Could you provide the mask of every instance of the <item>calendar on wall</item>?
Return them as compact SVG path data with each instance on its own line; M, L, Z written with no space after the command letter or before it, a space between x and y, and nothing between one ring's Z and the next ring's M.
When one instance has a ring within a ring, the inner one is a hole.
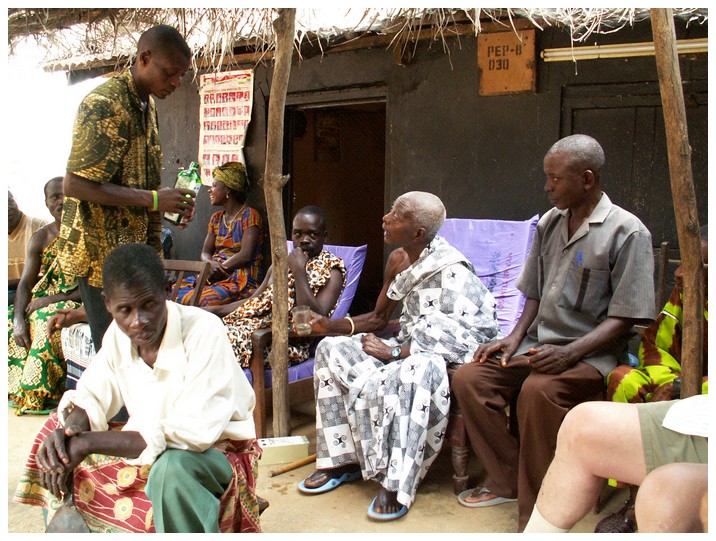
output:
M251 118L253 99L253 86L254 74L253 70L238 70L202 75L200 79L200 134L199 149L202 183L210 185L213 179L211 173L216 166L231 161L237 161L245 164L243 151L247 129Z

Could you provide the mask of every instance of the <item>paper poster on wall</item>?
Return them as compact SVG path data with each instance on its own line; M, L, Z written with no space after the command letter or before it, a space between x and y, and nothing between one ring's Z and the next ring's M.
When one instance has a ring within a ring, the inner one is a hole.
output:
M200 76L200 132L199 151L202 182L209 185L212 181L211 171L217 166L229 161L238 161L245 164L243 152L247 128L251 118L253 99L253 70L238 70L204 75Z

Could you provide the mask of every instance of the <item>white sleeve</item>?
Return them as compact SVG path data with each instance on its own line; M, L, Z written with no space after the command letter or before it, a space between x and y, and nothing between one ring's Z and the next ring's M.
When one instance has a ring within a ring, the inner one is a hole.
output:
M79 379L76 390L69 390L65 392L58 406L58 414L60 422L64 425L67 416L75 406L83 409L87 413L92 431L103 431L108 429L108 420L115 416L124 404L119 389L110 360L110 350L102 348L94 357Z
M662 423L663 427L683 434L704 437L708 437L709 433L709 423L708 394L704 395L697 395L681 400L677 401L671 406L666 414Z

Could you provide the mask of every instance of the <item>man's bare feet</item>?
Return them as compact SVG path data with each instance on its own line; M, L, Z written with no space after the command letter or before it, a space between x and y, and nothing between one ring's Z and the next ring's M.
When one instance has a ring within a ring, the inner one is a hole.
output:
M379 514L384 514L386 515L398 512L403 506L403 504L399 503L397 499L397 492L389 491L382 487L376 498L374 506L374 511Z
M350 464L334 468L317 470L306 478L303 485L307 488L312 489L318 488L324 485L332 479L336 479L347 473L354 473L360 471L360 466L357 464Z

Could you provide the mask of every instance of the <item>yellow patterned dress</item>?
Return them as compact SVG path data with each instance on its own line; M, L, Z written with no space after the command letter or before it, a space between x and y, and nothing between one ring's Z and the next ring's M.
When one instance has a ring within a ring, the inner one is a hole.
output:
M13 327L14 305L8 306L8 393L11 405L17 408L16 414L31 413L47 413L50 406L55 406L65 389L66 367L60 341L60 332L52 332L51 339L47 339L47 322L58 308L76 308L80 304L73 301L60 301L34 311L27 318L31 343L29 351L18 346L13 337ZM59 270L57 254L58 249L57 237L47 246L42 255L40 278L32 291L32 300L71 291L76 287L76 283L67 281Z
M259 231L258 240L251 260L246 266L235 269L226 279L207 284L203 289L199 306L206 306L226 304L251 296L260 284L263 278L262 266L263 262L263 248L264 234L261 214L257 210L246 206L239 220L226 224L226 211L221 211L213 214L209 222L208 231L215 236L215 244L213 260L223 263L241 251L244 233L251 227L257 227ZM194 299L196 277L192 276L183 281L178 292L177 302L186 305L191 305Z

